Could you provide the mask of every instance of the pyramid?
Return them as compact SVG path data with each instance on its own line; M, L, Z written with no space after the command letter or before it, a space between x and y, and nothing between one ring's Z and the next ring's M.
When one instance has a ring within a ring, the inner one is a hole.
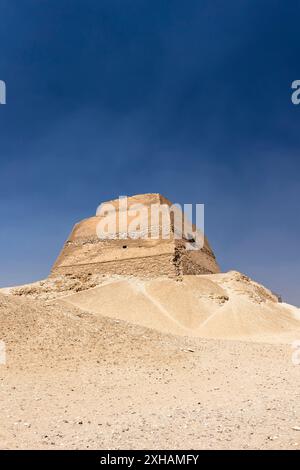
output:
M191 224L192 235L178 235L178 225L174 221L174 216L171 211L168 225L164 224L162 216L154 220L150 211L154 208L161 210L172 207L172 203L167 199L159 194L142 194L126 198L126 206L122 200L118 199L102 203L96 216L85 219L75 225L51 271L51 276L64 275L98 274L109 275L118 275L142 277L155 277L159 276L178 277L185 274L212 274L220 271L213 252L206 238ZM202 236L201 249L195 248L195 242L194 233ZM106 228L106 238L99 237L99 225ZM137 209L141 206L144 210L139 212L137 222ZM165 228L169 229L168 236L163 235Z

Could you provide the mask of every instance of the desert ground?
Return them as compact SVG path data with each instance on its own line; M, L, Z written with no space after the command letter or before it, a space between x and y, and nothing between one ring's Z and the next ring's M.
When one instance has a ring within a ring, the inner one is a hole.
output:
M290 449L300 449L300 367L293 363L291 342L300 338L299 309L280 302L274 294L240 273L230 272L225 274L186 276L180 281L168 279L139 280L117 276L109 278L54 278L18 288L3 289L0 294L0 339L6 344L6 364L0 365L0 449Z

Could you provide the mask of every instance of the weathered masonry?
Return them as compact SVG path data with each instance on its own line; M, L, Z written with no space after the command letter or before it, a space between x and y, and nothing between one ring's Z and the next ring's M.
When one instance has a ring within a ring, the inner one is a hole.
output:
M51 275L66 274L72 275L91 274L102 274L111 275L115 274L127 276L146 277L168 276L177 277L183 274L205 274L216 273L220 271L213 252L205 237L203 249L198 250L187 250L185 238L177 239L174 235L174 228L171 220L170 227L170 236L166 239L159 235L156 239L150 238L145 239L128 237L123 239L117 236L110 239L100 239L97 235L97 228L101 215L86 219L76 224L71 233L52 269ZM159 194L143 194L127 198L127 218L129 226L133 216L130 209L136 204L142 204L150 209L151 205L165 205L172 206L171 202ZM118 212L120 210L119 199L106 202ZM161 227L157 226L157 234L161 233ZM153 223L149 220L149 226Z

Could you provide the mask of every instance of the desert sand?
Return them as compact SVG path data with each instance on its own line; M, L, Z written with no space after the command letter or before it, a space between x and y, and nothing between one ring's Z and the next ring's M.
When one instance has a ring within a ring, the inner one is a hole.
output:
M291 341L300 338L299 308L280 303L272 292L238 272L208 275L184 276L180 281L166 278L136 279L132 277L52 278L29 285L3 290L0 294L1 339L6 345L7 363L0 366L1 399L0 418L0 445L1 449L214 449L300 449L300 366L293 365Z

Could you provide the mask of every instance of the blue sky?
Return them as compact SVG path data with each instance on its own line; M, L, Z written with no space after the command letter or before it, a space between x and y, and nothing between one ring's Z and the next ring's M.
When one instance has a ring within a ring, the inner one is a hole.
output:
M268 0L194 1L156 0L0 0L0 78L7 84L7 104L0 107L0 219L0 285L4 286L32 281L46 276L62 245L75 222L94 213L99 202L125 194L159 192L175 202L204 203L206 207L206 233L223 270L238 269L279 293L288 301L300 305L299 229L300 107L291 103L291 82L300 78L299 45L299 2Z

